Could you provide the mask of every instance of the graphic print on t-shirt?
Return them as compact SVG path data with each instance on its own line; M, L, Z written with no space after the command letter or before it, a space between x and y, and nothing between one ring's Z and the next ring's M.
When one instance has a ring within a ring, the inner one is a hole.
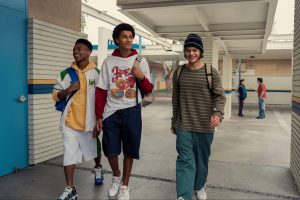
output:
M124 97L128 99L132 99L136 98L135 82L135 77L131 75L130 68L116 66L112 68L112 72L114 75L112 79L112 83L116 84L114 85L116 86L112 89L111 93L114 98L119 99Z

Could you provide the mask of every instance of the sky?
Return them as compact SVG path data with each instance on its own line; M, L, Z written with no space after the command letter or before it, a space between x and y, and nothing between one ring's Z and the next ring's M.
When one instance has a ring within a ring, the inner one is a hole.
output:
M273 25L272 34L292 34L294 27L294 0L278 0L278 3L275 16ZM116 0L87 0L87 4L101 11L107 11L107 15L108 14L116 18L120 19L137 27L142 30L147 31L138 25L133 21L124 15L119 11L120 8L116 6ZM97 44L98 40L98 36L97 35L98 31L98 27L102 26L107 28L113 30L113 26L89 16L86 19L86 28L84 32L88 34L88 38L93 44ZM138 43L137 39L135 42Z

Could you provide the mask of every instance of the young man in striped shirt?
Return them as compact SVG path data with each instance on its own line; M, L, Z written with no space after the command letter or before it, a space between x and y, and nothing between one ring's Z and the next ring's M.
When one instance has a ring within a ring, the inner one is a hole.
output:
M172 104L173 108L173 113L171 131L177 136L176 143L176 147L178 155L176 166L177 199L192 200L193 191L196 191L197 199L206 199L207 197L204 190L208 173L208 162L210 154L210 149L213 139L215 129L221 122L223 118L225 104L226 100L218 71L208 66L202 61L204 49L201 38L195 34L190 34L185 41L184 46L184 56L188 60L188 64L183 66L181 70L177 70L174 75L173 84ZM211 76L211 89L208 76ZM209 67L211 70L211 74L207 73Z

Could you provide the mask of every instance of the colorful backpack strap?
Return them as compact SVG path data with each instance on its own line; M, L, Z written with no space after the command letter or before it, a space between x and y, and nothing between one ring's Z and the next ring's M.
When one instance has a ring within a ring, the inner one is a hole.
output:
M71 84L72 84L79 81L78 76L74 68L70 67L67 69L69 75L70 75L71 80Z

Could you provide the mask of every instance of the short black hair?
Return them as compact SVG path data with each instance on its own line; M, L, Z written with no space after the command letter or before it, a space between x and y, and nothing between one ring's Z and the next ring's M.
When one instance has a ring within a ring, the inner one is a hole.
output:
M241 83L245 81L245 79L241 79L240 82L240 84L243 84Z
M261 83L263 83L263 78L257 78L257 82L258 81Z
M122 23L118 25L114 28L112 36L115 44L118 46L118 42L117 44L116 39L118 39L122 31L130 31L132 34L134 38L135 36L135 31L133 27L134 26L129 25L131 24L124 23Z
M91 42L86 39L82 38L81 38L77 40L75 44L79 44L77 43L82 44L83 44L88 47L91 52L93 50L93 46Z

